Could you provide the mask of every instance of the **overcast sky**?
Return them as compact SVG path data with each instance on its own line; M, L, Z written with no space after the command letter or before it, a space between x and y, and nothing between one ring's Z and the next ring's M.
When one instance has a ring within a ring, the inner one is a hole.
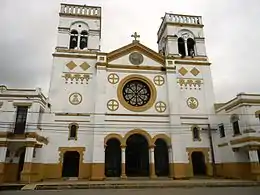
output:
M141 36L141 43L157 51L156 34L161 22L161 18L165 12L169 12L193 15L202 15L203 19L206 42L207 53L212 63L212 75L214 83L214 89L217 101L226 101L233 97L240 92L247 92L260 93L260 64L258 59L260 51L260 24L259 20L260 12L260 0L158 0L84 0L0 0L1 11L0 14L0 22L1 28L0 35L0 84L4 84L10 87L15 88L19 87L28 88L42 87L46 96L48 92L52 62L52 54L56 45L58 18L58 14L61 2L91 5L97 5L102 7L102 51L108 52L122 46L130 43L131 39L130 35L136 30Z

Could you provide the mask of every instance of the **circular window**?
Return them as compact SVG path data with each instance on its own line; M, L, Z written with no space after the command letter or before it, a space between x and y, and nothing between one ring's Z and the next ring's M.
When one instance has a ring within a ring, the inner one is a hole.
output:
M147 104L150 99L151 92L147 84L139 80L135 80L127 82L123 88L123 96L126 102L131 105L134 106L142 106L146 104Z
M156 99L157 94L156 93L156 89L152 82L147 78L143 76L139 75L130 75L121 80L121 81L118 86L118 99L123 106L127 109L136 112L140 112L145 111L151 107L154 103Z

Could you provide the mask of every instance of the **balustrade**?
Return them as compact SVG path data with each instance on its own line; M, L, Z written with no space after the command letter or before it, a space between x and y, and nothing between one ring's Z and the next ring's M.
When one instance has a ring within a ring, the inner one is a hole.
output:
M76 15L93 16L101 16L101 8L99 7L86 6L84 5L85 6L75 5L65 4L61 4L61 13L66 14Z

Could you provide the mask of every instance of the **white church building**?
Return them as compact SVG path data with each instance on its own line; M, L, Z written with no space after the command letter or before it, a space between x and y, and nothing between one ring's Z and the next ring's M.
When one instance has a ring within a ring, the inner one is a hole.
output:
M206 54L202 17L196 16L165 13L157 33L158 52L150 49L139 40L140 36L136 33L132 34L133 42L108 53L102 52L100 47L101 31L101 7L65 4L61 4L57 46L54 53L50 87L48 98L43 95L40 89L11 89L4 85L0 86L0 182L20 182L27 183L46 180L60 180L74 178L81 180L108 180L113 178L126 179L133 177L147 177L147 179L156 179L162 177L174 179L186 179L198 176L232 178L259 180L260 176L260 94L240 94L228 102L219 104L215 103L211 72L211 65Z

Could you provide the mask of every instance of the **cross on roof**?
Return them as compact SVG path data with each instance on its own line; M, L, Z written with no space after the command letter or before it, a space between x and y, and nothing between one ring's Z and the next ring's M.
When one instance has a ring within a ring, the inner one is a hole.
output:
M134 34L130 36L134 38L133 42L140 42L136 39L141 37L140 36L140 35L137 34L137 32L134 32Z

